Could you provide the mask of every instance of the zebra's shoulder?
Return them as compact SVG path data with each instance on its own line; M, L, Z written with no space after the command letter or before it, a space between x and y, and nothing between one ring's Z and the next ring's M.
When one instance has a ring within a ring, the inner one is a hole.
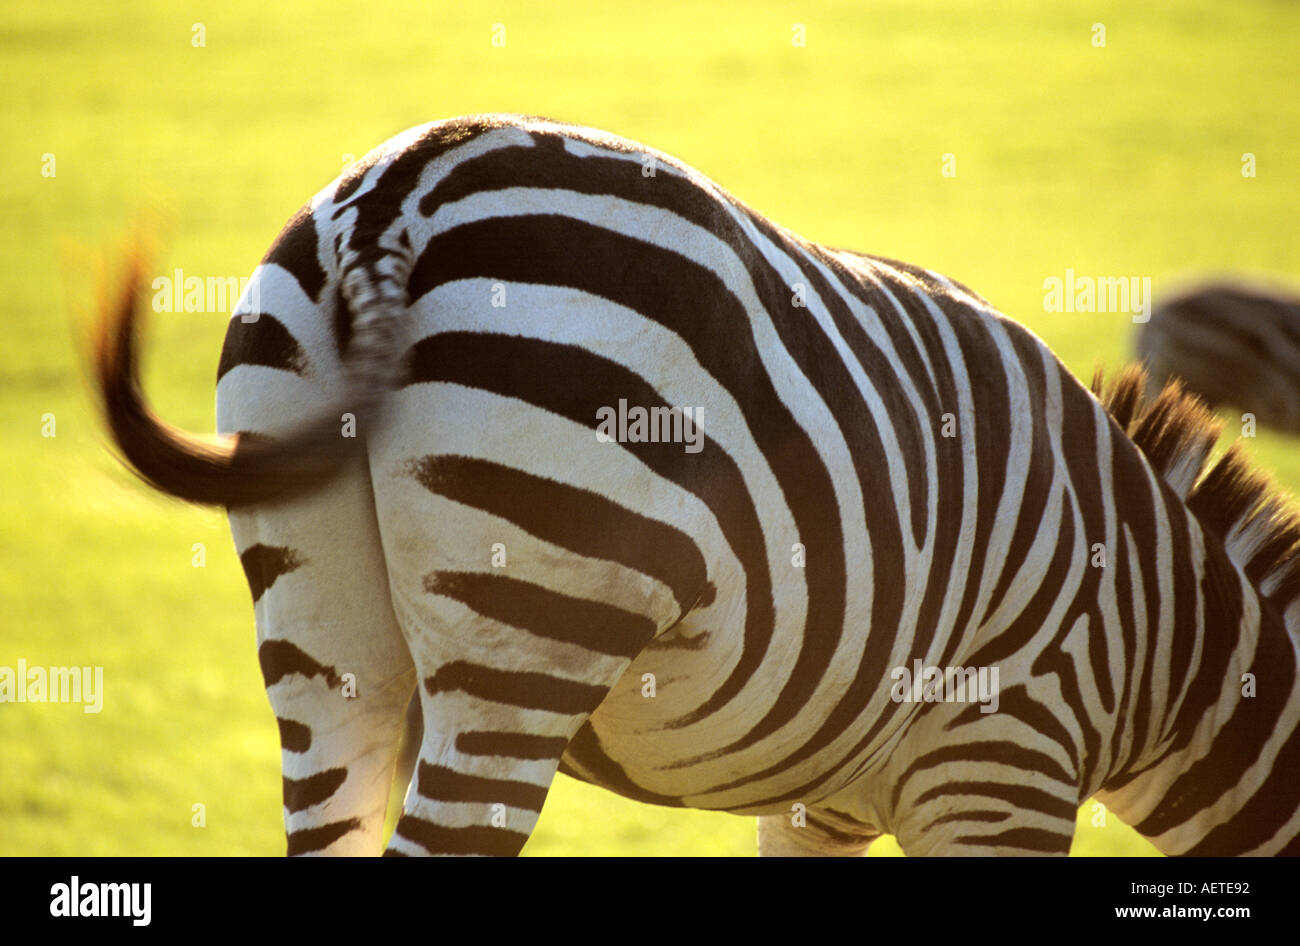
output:
M1214 464L1208 461L1224 426L1199 397L1186 391L1176 379L1167 382L1154 398L1148 396L1147 373L1140 365L1129 365L1107 384L1098 368L1090 387L1119 427L1133 441L1209 534L1221 541L1227 554L1282 612L1290 629L1300 628L1300 513L1291 497L1251 461L1241 442L1234 443Z

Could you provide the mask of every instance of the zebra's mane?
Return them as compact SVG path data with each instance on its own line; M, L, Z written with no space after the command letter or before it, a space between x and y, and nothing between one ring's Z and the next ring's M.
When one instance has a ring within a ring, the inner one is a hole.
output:
M1277 608L1292 635L1300 633L1300 513L1290 497L1268 475L1254 466L1239 440L1215 464L1207 463L1224 425L1197 396L1186 391L1176 379L1169 381L1154 399L1147 397L1147 372L1140 366L1131 364L1105 385L1100 367L1094 375L1091 388L1111 416L1190 509L1204 530L1221 541L1230 560L1239 567L1265 600Z

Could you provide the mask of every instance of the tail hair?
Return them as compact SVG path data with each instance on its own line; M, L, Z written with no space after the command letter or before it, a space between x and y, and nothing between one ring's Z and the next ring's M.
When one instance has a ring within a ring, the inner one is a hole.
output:
M140 384L139 339L144 322L147 261L138 247L127 252L125 277L116 292L103 288L91 341L91 367L102 416L117 450L127 467L156 489L191 503L232 507L308 491L329 480L348 456L359 452L361 439L342 435L341 415L347 410L359 417L375 417L384 392L376 387L352 392L344 401L324 409L314 419L289 436L273 440L257 434L241 433L230 436L202 437L166 424L150 410Z

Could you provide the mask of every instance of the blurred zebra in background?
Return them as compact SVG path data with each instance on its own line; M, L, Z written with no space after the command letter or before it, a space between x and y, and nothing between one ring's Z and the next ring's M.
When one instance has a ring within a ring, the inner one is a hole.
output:
M517 854L530 835L557 770L644 802L758 815L760 854L861 854L880 833L894 833L907 854L1067 854L1080 802L1094 795L1169 854L1271 854L1300 852L1299 519L1235 451L1203 471L1218 430L1202 407L1171 390L1144 404L1141 372L1123 373L1099 402L1032 334L960 285L919 267L816 245L780 228L669 156L600 132L519 116L477 116L419 127L383 145L319 194L282 230L232 317L218 369L218 442L208 443L158 422L139 391L136 345L140 265L103 313L96 362L107 422L125 459L154 486L192 501L226 505L255 604L261 667L280 728L289 854L377 854L404 715L416 684L424 726L414 773L388 854ZM646 416L680 424L652 434Z
M1229 406L1254 415L1258 423L1292 434L1300 434L1300 298L1256 287L1224 283L1187 291L1158 306L1137 335L1136 354L1147 364L1153 386L1175 377L1214 407Z

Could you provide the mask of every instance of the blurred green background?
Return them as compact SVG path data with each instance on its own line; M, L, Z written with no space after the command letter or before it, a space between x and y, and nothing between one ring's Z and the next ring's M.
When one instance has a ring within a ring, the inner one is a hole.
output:
M920 263L963 281L1033 329L1079 374L1125 359L1132 327L1127 315L1045 313L1043 280L1076 274L1151 276L1157 298L1201 276L1243 272L1299 281L1300 139L1300 6L1287 2L796 2L744 2L704 9L694 2L567 4L404 2L44 3L0 7L0 260L0 445L0 664L104 666L104 711L91 716L75 705L0 704L0 854L282 854L278 738L256 665L251 602L222 515L159 498L134 481L104 451L75 348L94 296L97 258L116 255L129 226L147 211L162 222L155 274L248 275L289 215L356 156L408 126L472 111L536 113L611 130L679 156L770 217L811 239ZM525 854L753 854L753 819L642 806L560 777ZM165 418L195 431L213 429L213 382L226 314L163 314L152 320L145 385ZM1075 854L1150 854L1153 849L1112 817L1100 828L1084 808ZM1262 433L1252 450L1294 490L1300 487L1297 444ZM206 805L206 828L191 827L193 804ZM1245 152L1256 154L1257 177L1240 173ZM943 154L955 157L956 177L941 175ZM193 567L194 543L205 545L206 567ZM496 23L505 24L505 46L491 44ZM795 24L804 24L806 47L794 46ZM872 853L898 853L887 838ZM57 436L41 436L49 413Z

